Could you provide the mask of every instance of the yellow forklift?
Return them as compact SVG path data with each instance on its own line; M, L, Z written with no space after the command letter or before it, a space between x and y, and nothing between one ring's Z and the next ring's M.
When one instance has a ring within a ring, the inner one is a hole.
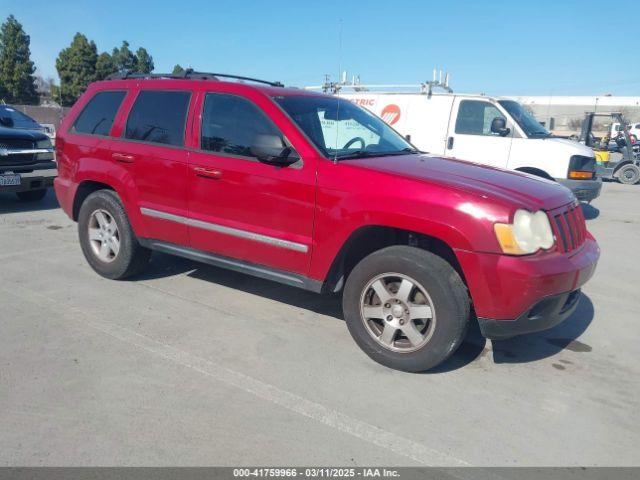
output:
M631 185L640 182L640 144L633 144L626 127L627 123L622 114L618 112L601 113L587 112L583 122L580 137L580 142L594 149L597 161L596 172L597 177L611 180L616 179L622 183ZM604 142L598 141L592 132L595 117L607 117L624 126L617 137L612 139L615 143L613 150L622 154L622 159L616 162L610 161L611 148L608 139Z

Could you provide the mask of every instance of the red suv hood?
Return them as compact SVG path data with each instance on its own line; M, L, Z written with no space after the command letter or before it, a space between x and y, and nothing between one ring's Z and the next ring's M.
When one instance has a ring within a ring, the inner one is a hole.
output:
M505 202L533 210L541 209L548 210L571 203L574 199L572 192L556 182L527 174L487 166L469 162L426 155L407 155L365 158L339 161L358 167L362 167L436 184L445 184L452 188L460 189Z

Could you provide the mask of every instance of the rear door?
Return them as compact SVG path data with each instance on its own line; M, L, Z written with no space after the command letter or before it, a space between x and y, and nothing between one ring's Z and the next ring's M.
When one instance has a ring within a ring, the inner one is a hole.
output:
M187 187L188 153L184 146L185 133L191 96L191 92L177 89L156 89L144 88L139 90L132 101L128 115L112 143L111 156L112 161L124 166L131 174L132 190L136 193L135 203L141 215L144 237L161 240L181 245L188 245L188 234L186 224L174 222L173 218L187 217Z
M191 244L194 248L282 270L303 274L307 273L311 254L316 174L316 158L308 156L287 167L271 165L260 162L251 152L250 148L258 135L278 135L286 144L292 144L283 131L292 125L283 125L286 121L284 115L271 101L260 95L249 92L245 96L230 92L203 91L198 111L200 125L196 127L197 147L190 156L189 186L190 234ZM265 108L271 109L269 114L265 114Z
M445 156L503 168L507 167L514 131L513 125L509 124L505 115L493 104L487 100L476 98L472 99L461 97L456 97L449 123L449 131L445 151ZM510 131L509 135L503 136L491 132L491 122L498 117L504 118Z

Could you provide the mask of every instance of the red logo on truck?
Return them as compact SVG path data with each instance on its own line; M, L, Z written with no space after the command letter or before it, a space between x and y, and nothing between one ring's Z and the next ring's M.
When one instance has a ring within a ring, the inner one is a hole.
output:
M381 115L382 120L391 125L397 123L401 115L400 107L394 104L390 104L385 107L382 111L380 117Z

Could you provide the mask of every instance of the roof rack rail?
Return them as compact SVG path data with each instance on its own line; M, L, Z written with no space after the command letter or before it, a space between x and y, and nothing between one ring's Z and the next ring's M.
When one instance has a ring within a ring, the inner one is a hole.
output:
M433 79L419 84L385 84L369 85L360 83L360 76L354 76L350 83L347 79L347 72L344 71L340 80L335 82L330 81L330 75L326 74L324 83L322 85L308 86L304 88L307 90L321 90L325 93L338 94L341 90L346 89L352 90L355 92L365 92L374 91L371 93L413 93L417 87L419 93L426 94L430 97L433 93L433 89L437 87L442 89L448 93L454 93L449 85L450 73L445 73L443 81L443 73L441 69L438 79L436 68L433 71Z
M127 71L117 72L112 74L105 78L105 80L141 79L151 79L155 78L160 79L183 79L206 80L220 81L220 77L264 84L275 87L284 87L284 84L280 82L274 82L243 76L228 74L217 73L199 72L187 67L182 73L176 74L167 74L159 73L155 74L147 73L138 73Z

